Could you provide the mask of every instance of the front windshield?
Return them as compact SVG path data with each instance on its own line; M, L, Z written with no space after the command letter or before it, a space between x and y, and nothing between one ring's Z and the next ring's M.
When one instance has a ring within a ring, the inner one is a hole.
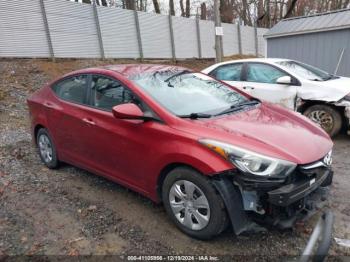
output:
M210 77L200 73L192 73L188 71L169 71L159 71L149 74L141 74L134 76L131 80L144 90L159 103L172 113L179 116L193 114L214 114L232 106L237 105L248 100L246 97Z
M304 64L299 62L293 61L282 61L276 63L287 68L292 72L301 77L309 80L318 81L325 81L334 78L334 76L326 72L312 66Z

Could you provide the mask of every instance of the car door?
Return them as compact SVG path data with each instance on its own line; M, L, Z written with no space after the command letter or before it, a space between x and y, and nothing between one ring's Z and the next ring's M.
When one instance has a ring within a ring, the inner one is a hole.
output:
M230 85L242 90L243 84L241 81L243 69L243 63L229 63L231 64L226 64L218 67L209 73L209 75Z
M243 90L253 96L262 100L278 104L290 109L295 110L295 102L297 93L297 89L295 81L292 76L292 84L278 84L277 79L284 76L290 76L289 74L278 68L270 64L253 62L250 62L245 64L242 89Z
M48 108L47 112L48 126L49 130L52 135L59 150L58 150L60 159L66 161L73 163L79 166L86 166L87 162L86 149L86 143L88 138L87 133L91 125L89 121L89 116L87 110L87 94L88 76L84 74L80 74L66 78L54 84L52 88L57 97L43 104Z
M102 75L92 75L90 87L90 102L89 114L94 124L90 129L88 134L89 138L87 142L87 153L90 164L90 168L110 178L137 188L144 188L147 183L147 177L144 172L147 172L147 165L152 163L144 160L150 157L144 152L150 152L149 143L149 138L158 136L157 128L162 128L160 123L155 121L129 120L117 119L113 116L112 109L114 106L125 103L135 103L146 113L153 114L148 107L133 94L132 91L116 79Z

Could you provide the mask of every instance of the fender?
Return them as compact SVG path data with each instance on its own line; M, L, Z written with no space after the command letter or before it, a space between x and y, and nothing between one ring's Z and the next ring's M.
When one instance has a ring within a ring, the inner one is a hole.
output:
M161 170L162 170L167 166L174 163L180 163L191 167L197 170L201 173L206 176L212 176L225 171L230 170L235 167L220 156L212 152L205 148L200 148L192 147L190 151L182 151L175 153L167 154L158 159L157 158L156 166L162 167L154 173L160 174ZM186 149L191 147L185 144L182 147Z
M238 189L234 186L232 182L228 177L223 176L213 177L212 182L224 201L225 206L231 222L234 233L237 235L245 231L249 231L256 224L250 220L244 211L243 202L241 194Z

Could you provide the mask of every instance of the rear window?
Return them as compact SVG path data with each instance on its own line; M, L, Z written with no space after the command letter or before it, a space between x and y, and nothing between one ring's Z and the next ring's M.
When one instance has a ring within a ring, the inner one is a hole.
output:
M59 82L54 85L53 90L61 99L81 104L85 104L86 102L87 79L87 75L79 75L73 77L67 78Z
M218 67L209 74L217 79L225 81L239 81L241 80L242 64L229 64Z

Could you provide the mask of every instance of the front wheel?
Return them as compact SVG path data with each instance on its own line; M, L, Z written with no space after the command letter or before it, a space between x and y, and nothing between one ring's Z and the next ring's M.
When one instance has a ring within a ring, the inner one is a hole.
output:
M162 188L162 196L165 208L169 216L181 231L195 238L204 240L209 239L222 232L228 225L228 219L223 201L210 182L210 180L192 169L185 167L179 167L170 172L165 179Z
M326 105L313 105L305 110L304 115L306 116L319 125L332 137L338 134L341 128L342 124L342 118L339 112L335 109L330 106Z

